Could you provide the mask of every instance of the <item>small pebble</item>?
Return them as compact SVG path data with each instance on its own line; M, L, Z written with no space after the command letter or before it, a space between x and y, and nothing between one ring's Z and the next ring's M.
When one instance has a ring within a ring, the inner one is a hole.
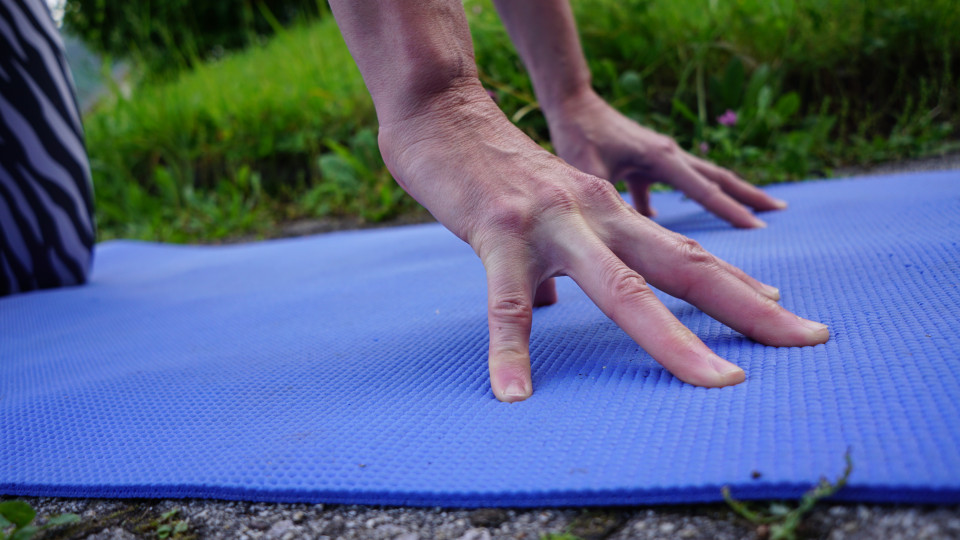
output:
M274 523L267 532L266 535L268 538L277 539L284 537L293 526L293 522L289 520L281 520L281 521Z
M247 525L248 528L261 531L266 530L270 527L269 523L265 521L259 520L250 520Z
M659 526L659 531L664 534L670 534L675 531L677 527L674 523L667 522L663 523Z
M461 540L491 540L491 536L488 530L479 528L474 528L469 530L458 539Z

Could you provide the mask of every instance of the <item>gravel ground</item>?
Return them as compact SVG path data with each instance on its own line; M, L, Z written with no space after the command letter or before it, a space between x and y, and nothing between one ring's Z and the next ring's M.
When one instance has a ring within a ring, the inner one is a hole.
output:
M24 498L44 517L72 511L82 517L80 523L48 531L44 538L115 539L157 538L160 526L184 523L175 538L231 539L236 538L292 540L302 538L410 540L441 539L477 540L500 539L538 539L549 533L566 532L584 539L670 538L723 540L765 538L769 532L738 517L724 505L704 505L608 508L528 509L466 509L373 507L365 506L258 503L206 500ZM960 506L870 505L823 504L806 517L799 531L801 538L846 539L960 539ZM870 169L853 168L834 171L837 176L928 170L960 169L960 154L931 159L878 166ZM300 222L288 225L281 234L291 236L351 228L349 223ZM175 516L162 517L175 509Z
M359 506L258 503L194 500L112 500L45 498L26 498L44 517L70 511L82 517L78 524L50 532L46 538L84 538L92 540L156 538L159 525L185 522L185 529L178 538L232 539L237 538L290 540L305 538L401 540L449 539L470 540L512 539L538 540L545 534L567 532L585 540L604 539L652 539L665 538L725 540L764 538L766 533L737 516L723 505L572 509L431 509ZM960 506L895 506L823 504L806 517L800 529L801 537L837 540L908 539L960 539ZM163 521L162 515L176 509L175 516Z

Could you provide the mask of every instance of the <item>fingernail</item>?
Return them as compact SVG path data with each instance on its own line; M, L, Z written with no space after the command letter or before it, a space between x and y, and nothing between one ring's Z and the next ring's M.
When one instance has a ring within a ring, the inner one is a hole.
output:
M740 368L735 366L725 371L720 372L721 377L724 382L731 385L735 384L739 384L745 380L745 372Z
M807 329L812 336L820 339L829 338L829 331L827 326L821 323L804 319L801 318L802 325Z
M786 201L779 199L774 199L774 203L777 209L783 209L787 208L788 204Z
M731 363L716 355L711 356L711 362L715 370L726 384L736 384L745 380L745 372L739 367Z
M752 223L752 227L755 228L765 228L767 227L767 223L762 220L758 219L760 218L753 217Z
M780 300L780 292L778 288L768 285L762 283L764 294L770 298L776 301Z
M515 380L508 384L508 385L504 390L502 395L505 401L519 401L527 398L529 395L521 381Z

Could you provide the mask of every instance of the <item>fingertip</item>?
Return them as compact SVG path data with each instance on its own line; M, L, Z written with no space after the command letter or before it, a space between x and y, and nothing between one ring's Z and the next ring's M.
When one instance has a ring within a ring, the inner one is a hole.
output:
M520 379L513 379L507 383L498 390L494 387L494 392L496 396L500 401L510 403L524 401L532 395L532 385L527 382Z
M722 373L720 373L720 383L715 387L723 387L736 385L745 381L746 377L744 370L739 367Z
M819 345L829 341L830 333L827 326L814 321L810 321L794 315L796 322L784 321L776 326L766 326L761 335L749 337L763 344L779 347L802 347Z
M830 334L829 328L825 325L821 323L800 318L807 332L810 345L816 345L825 343L829 340Z
M731 222L735 227L743 229L758 229L767 228L768 224L750 213L749 217L740 218Z
M765 284L761 284L762 288L761 292L767 297L775 301L779 301L781 298L780 292L778 288Z
M503 351L497 352L491 351L489 363L489 370L491 389L498 400L505 402L516 402L525 400L533 394L529 355L525 352L513 351Z
M747 203L757 211L761 212L782 210L787 208L788 204L786 201L769 196L761 191L762 196L764 197Z
M735 385L745 381L746 377L745 372L738 366L709 351L697 359L678 369L668 369L676 376L685 382L696 386L708 388L717 388Z
M710 386L715 387L722 387L735 385L744 382L746 378L744 370L738 366L716 355L712 355L711 362L717 374L717 384Z

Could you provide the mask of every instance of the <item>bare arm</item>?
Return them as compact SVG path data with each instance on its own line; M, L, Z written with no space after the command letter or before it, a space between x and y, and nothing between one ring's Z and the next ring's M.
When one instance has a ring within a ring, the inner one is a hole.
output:
M475 86L480 89L471 39L462 7L458 2L445 1L408 2L384 0L332 0L330 4L341 32L360 70L373 99L381 126L389 125L415 115L434 105L432 98L449 95L447 91L459 87Z
M530 75L540 106L548 119L558 116L566 103L593 92L590 72L583 53L569 0L525 0L520 2L509 0L494 0L497 10Z

